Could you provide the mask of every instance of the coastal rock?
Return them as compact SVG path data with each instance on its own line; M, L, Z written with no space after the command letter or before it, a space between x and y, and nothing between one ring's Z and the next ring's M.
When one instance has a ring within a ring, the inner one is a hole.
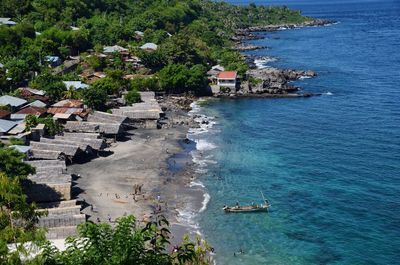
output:
M320 19L316 19L314 20L308 21L301 23L291 23L276 25L275 25L254 26L243 29L238 29L237 31L241 36L250 35L250 33L255 32L270 32L280 30L299 28L306 27L312 27L323 26L335 23L337 22L333 20Z
M252 51L262 49L268 49L268 47L264 46L260 46L249 44L237 43L239 44L235 45L234 49L237 51Z

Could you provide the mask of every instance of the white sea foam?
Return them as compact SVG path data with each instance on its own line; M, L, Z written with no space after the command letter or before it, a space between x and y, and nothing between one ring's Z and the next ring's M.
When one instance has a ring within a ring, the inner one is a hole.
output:
M269 62L273 62L277 60L276 58L267 58L263 59L256 59L255 58L254 63L258 69L262 69L269 68L268 64Z
M211 150L216 148L216 145L210 142L205 139L197 139L199 140L195 140L196 144L196 146L197 150L202 151Z
M332 93L328 91L329 92L327 92L324 94L330 96L334 94Z
M205 187L201 182L197 181L193 181L188 185L191 187L200 186L198 187L205 188Z
M302 80L306 79L310 79L313 77L307 76L302 76L298 79Z
M194 218L196 214L193 210L189 209L185 208L187 209L177 209L178 214L177 217L178 222L179 222L188 226L192 228L197 234L197 232L199 229L199 225L194 220Z
M203 196L204 198L202 202L202 206L200 210L199 209L199 213L200 213L207 209L207 206L210 200L210 195L208 193L204 193Z

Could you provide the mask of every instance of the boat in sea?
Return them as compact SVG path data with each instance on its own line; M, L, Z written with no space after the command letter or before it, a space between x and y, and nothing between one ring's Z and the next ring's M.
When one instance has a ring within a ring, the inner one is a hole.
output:
M270 204L268 200L264 197L263 193L261 193L264 202L262 204L258 205L246 205L242 206L237 203L236 206L224 206L223 209L226 213L231 213L250 212L268 212L269 210Z

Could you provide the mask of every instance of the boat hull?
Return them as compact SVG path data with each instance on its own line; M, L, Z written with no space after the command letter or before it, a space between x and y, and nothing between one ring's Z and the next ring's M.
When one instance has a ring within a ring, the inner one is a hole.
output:
M261 212L268 212L268 207L256 207L258 208L252 207L247 207L249 208L241 207L227 207L223 208L224 212L229 213L244 213Z

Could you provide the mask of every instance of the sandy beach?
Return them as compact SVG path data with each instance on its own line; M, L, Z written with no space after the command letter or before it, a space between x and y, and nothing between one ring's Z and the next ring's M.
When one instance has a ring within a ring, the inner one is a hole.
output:
M127 132L125 138L112 144L105 152L98 157L91 160L75 163L68 167L68 172L74 175L73 194L84 206L83 213L87 214L89 220L96 222L109 222L114 223L116 218L131 214L136 217L139 224L143 224L159 214L165 215L170 222L173 235L172 241L177 242L185 234L191 232L188 226L179 222L178 209L187 208L189 200L192 208L201 208L202 192L192 188L188 185L193 177L191 156L189 152L195 147L195 143L185 140L189 128L190 118L186 112L176 111L167 112L168 122L167 128L159 129L134 129Z

